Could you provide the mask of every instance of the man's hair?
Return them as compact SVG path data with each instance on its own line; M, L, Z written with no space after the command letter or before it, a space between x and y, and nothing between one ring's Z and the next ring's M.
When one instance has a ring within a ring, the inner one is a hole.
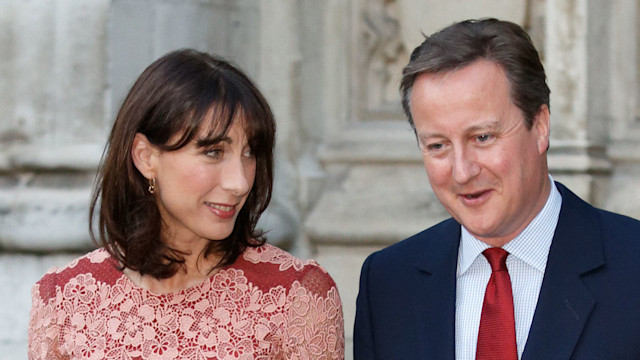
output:
M160 278L169 278L183 265L185 253L169 246L163 237L163 224L154 195L147 191L148 181L137 169L132 160L131 151L136 133L144 134L151 143L163 151L176 151L193 141L201 131L209 131L207 138L220 138L227 133L235 121L241 120L251 149L256 159L255 181L247 199L236 219L232 233L223 241L211 241L202 255L219 254L222 258L218 266L231 265L246 248L262 245L265 240L263 233L255 228L259 218L270 202L273 180L273 151L275 139L275 122L269 106L260 91L241 70L219 57L189 49L183 49L168 53L147 67L130 90L115 120L97 176L90 209L90 225L92 239L105 248L124 267ZM93 215L97 215L97 227Z
M429 36L411 54L409 63L404 67L400 88L403 109L414 131L415 125L410 110L410 99L413 85L417 77L423 74L434 74L455 71L482 59L494 62L504 69L510 85L511 100L522 112L527 128L531 129L535 118L543 104L549 106L549 97L550 91L547 85L545 72L538 53L529 36L519 25L510 22L489 18L490 19L470 20L455 23Z

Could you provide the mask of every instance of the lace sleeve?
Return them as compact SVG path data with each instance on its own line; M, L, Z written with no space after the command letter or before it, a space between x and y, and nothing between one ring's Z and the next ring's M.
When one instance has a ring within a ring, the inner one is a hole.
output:
M57 320L57 312L55 308L56 295L55 290L55 286L51 280L55 276L49 276L42 280L33 287L31 292L32 298L32 303L28 331L28 360L34 360L65 359L58 351L58 345L61 327Z
M289 336L285 351L286 359L327 359L344 360L344 327L341 300L336 285L328 274L318 266L312 266L305 270L305 274L301 281L294 282L288 300L291 305L288 311L289 323Z

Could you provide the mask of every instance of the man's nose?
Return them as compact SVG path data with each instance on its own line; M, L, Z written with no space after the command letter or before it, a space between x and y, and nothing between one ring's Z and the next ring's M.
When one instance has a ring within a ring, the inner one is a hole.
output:
M452 169L452 176L455 181L460 184L464 184L468 182L480 173L480 168L475 155L472 151L462 148L454 151Z

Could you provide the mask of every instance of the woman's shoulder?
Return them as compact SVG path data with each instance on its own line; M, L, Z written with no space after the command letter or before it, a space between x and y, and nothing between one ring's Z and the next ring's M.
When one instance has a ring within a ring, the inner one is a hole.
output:
M92 251L73 260L65 265L51 268L47 271L43 278L44 279L53 275L60 277L69 274L74 274L79 272L88 271L101 268L101 267L114 265L113 264L111 255L103 248L99 248Z
M311 259L307 260L302 260L296 257L284 250L269 244L264 244L258 247L250 247L245 250L242 255L242 258L248 262L255 264L268 264L277 265L278 271L285 271L290 270L297 271L302 271L309 268L318 268L324 270L316 261Z
M304 285L315 284L314 288L322 289L323 292L335 287L335 283L326 270L313 259L303 260L296 257L284 250L269 244L265 244L258 247L253 247L247 248L241 256L242 262L237 263L247 276L253 282L270 283L274 286L281 285L285 287L290 287L295 283Z
M56 289L60 290L71 281L99 281L112 282L109 280L115 280L120 272L117 269L116 263L108 252L104 248L99 248L75 259L63 266L50 268L45 274L34 286L33 292L38 292L43 300L54 298L56 295Z

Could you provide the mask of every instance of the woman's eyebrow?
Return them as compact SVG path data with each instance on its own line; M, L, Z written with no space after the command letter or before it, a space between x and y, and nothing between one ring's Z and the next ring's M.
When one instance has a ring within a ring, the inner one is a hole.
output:
M214 145L223 142L231 143L232 142L231 138L225 135L221 135L216 137L208 138L201 138L196 141L196 145L199 147L204 147Z

